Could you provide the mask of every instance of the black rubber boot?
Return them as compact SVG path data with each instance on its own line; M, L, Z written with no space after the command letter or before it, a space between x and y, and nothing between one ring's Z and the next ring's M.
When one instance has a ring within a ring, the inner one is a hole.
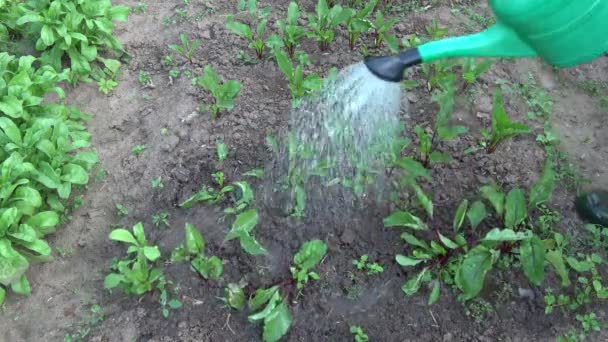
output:
M600 190L595 190L583 194L577 197L575 204L577 212L582 218L590 223L608 227L608 191Z

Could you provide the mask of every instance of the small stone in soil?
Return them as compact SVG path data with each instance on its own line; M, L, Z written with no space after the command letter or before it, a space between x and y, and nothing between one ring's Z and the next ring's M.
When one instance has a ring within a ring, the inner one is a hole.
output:
M355 238L354 232L351 229L347 228L343 231L343 232L340 237L340 241L345 244L351 244L354 242Z

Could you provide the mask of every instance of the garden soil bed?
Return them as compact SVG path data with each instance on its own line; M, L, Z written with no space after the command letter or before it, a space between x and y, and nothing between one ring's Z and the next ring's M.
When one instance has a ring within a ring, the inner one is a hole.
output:
M398 230L383 228L382 220L393 208L388 201L353 206L344 201L318 202L326 208L299 220L278 214L271 201L263 201L264 184L253 181L261 221L255 231L256 238L270 251L268 256L254 258L244 253L235 241L223 242L231 222L223 218L222 207L202 204L186 211L176 206L203 185L211 183L211 173L223 169L229 181L239 179L244 172L267 165L273 158L265 144L265 135L286 130L291 106L287 82L272 60L246 65L235 59L238 50L247 50L246 42L224 29L225 16L236 11L234 1L189 1L190 20L164 25L164 17L176 18L175 9L184 7L183 1L148 1L149 9L144 14L132 14L128 22L118 27L117 34L133 58L124 68L119 84L111 96L103 96L92 83L68 90L68 102L95 116L89 125L101 162L96 179L83 192L84 203L72 212L70 221L51 238L51 244L60 250L52 262L34 265L28 273L34 293L28 297L10 296L0 320L3 341L62 341L66 335L86 335L86 341L260 341L261 328L247 321L247 312L230 311L219 298L228 282L248 281L247 293L258 287L274 285L290 277L289 267L294 253L308 239L324 239L329 245L328 255L317 269L321 279L311 284L291 304L294 322L284 341L351 341L350 325L361 325L373 341L549 341L576 324L573 319L559 314L545 315L542 294L517 272L506 274L494 273L487 281L480 303L465 308L446 287L436 305L427 306L428 288L409 298L399 289L413 271L396 265L394 256L405 251ZM506 188L531 186L538 178L546 154L532 133L506 142L490 155L484 153L464 154L466 149L477 144L480 128L490 125L491 96L497 81L526 82L531 71L555 99L554 124L563 139L563 148L593 185L608 185L603 173L608 157L605 133L606 117L595 98L576 86L581 79L607 80L605 59L584 67L558 71L534 61L498 62L478 82L474 91L460 88L454 118L472 132L442 147L455 157L451 164L432 168L433 183L423 185L435 202L435 218L428 224L437 229L449 229L458 203L465 198L476 199L478 187L494 180ZM196 225L207 239L207 253L225 260L223 278L207 282L192 271L187 263L165 264L163 268L184 306L162 317L157 293L136 297L103 290L103 280L114 258L123 256L126 248L107 239L112 226L129 226L143 221L150 242L158 244L166 257L182 241L185 222ZM210 98L184 76L171 80L161 61L170 51L166 45L178 42L180 32L202 42L192 64L176 57L181 69L200 74L204 65L211 64L223 78L239 80L243 87L234 109L212 120L207 113L197 113L197 107ZM456 34L476 23L453 11L448 0L419 12L425 2L395 0L405 11L393 13L401 17L394 31L399 37L420 32L435 19ZM327 53L320 53L316 45L307 41L302 48L310 54L314 70L324 74L332 67L342 68L363 59L359 52L351 53L342 32ZM432 121L437 109L425 87L418 87L403 98L403 118L409 133L415 125ZM573 192L563 181L554 194L551 207L562 213L559 229L576 238L582 225L573 210ZM386 267L382 274L371 276L356 272L351 262L366 253ZM522 121L528 109L522 97L505 95L509 115ZM214 144L222 138L231 150L225 163L217 163ZM270 23L286 14L287 1L262 1L273 6ZM151 216L162 211L170 213L170 228L156 228ZM90 305L99 303L105 318L95 325L90 322ZM451 2L487 14L486 2ZM141 69L151 74L153 87L142 88L137 80ZM133 156L130 149L139 144L147 146L141 157ZM117 216L116 204L121 202L130 212L126 217ZM162 176L164 188L152 189L151 180ZM606 312L600 309L598 319L606 320ZM309 1L303 1L310 12L315 6ZM558 286L557 279L550 278L549 285ZM540 123L534 133L543 133Z

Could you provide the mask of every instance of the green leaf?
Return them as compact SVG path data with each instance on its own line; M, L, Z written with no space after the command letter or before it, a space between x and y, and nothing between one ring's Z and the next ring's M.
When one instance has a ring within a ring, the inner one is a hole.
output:
M278 305L281 300L280 294L279 291L276 291L272 292L271 297L267 300L267 304L263 310L247 317L250 322L253 322L261 320L269 316L277 305ZM253 313L254 310L250 308Z
M23 295L27 295L31 294L31 289L30 284L25 274L22 274L20 278L16 281L10 284L11 286L11 290L16 293L19 294Z
M530 235L523 232L516 232L511 229L506 229L494 228L486 234L486 236L482 239L485 241L496 241L500 242L505 241L518 241L527 239Z
M588 272L594 268L594 266L592 262L586 261L580 261L574 258L575 257L569 257L569 255L566 259L567 262L570 267L579 273Z
M190 255L194 255L203 254L205 247L205 241L203 237L196 227L189 223L185 223L185 244L186 252Z
M9 228L14 224L16 223L19 214L17 209L13 207L6 209L0 214L0 238L4 236Z
M536 235L530 239L523 240L520 246L520 260L524 273L533 284L540 286L544 280L544 275L545 247L542 241Z
M243 212L238 215L232 225L231 231L227 235L225 239L227 241L234 239L240 236L244 232L249 233L258 223L259 219L257 210L253 209L248 210Z
M140 221L133 226L133 234L139 245L146 245L146 241L144 229L143 225Z
M294 264L298 266L302 271L307 271L315 266L322 260L325 255L327 251L327 245L323 241L319 240L311 240L304 243L298 252L294 256Z
M521 189L517 188L511 190L508 194L506 198L505 209L505 222L506 228L512 228L517 226L525 220L527 216L527 210L525 198L524 193Z
M293 319L292 315L288 307L283 300L274 308L274 310L264 319L264 323L263 338L264 342L274 342L278 341L286 334L290 327L292 323Z
M257 178L262 179L264 176L264 170L262 169L253 169L242 174L245 176Z
M252 236L246 232L239 236L241 248L251 255L263 255L267 254L267 250Z
M143 249L144 256L149 260L153 262L154 261L158 259L161 255L160 251L158 247L159 246L144 246Z
M123 242L135 245L138 245L138 243L131 233L128 230L120 228L114 230L110 233L109 237L111 240Z
M396 166L402 168L407 172L408 176L414 179L415 178L421 177L430 181L432 178L429 173L427 169L419 162L410 157L400 159L395 162Z
M13 248L10 241L7 239L0 238L0 284L6 286L19 279L29 266L28 260L15 250Z
M191 262L194 269L206 279L216 279L220 278L223 272L223 264L221 260L217 256L213 256L208 258L203 256L199 256Z
M10 140L10 141L19 146L22 144L21 131L13 121L7 117L0 117L0 128L4 133Z
M24 110L23 109L23 100L20 100L14 97L9 95L4 97L0 103L0 111L9 116L13 118L20 118L23 114Z
M229 283L225 289L225 299L229 306L237 310L241 310L245 304L245 297L243 289L239 284Z
M174 310L177 309L181 308L183 305L183 303L177 299L171 299L168 304L170 308Z
M450 249L455 249L459 248L458 244L446 237L443 234L439 233L438 233L440 240L444 246Z
M546 202L550 200L552 194L555 187L555 182L557 176L552 163L548 157L544 166L543 171L538 181L534 184L530 190L529 203L530 207L535 207Z
M427 251L430 251L430 247L426 242L415 237L414 235L407 233L403 232L400 237L410 245L420 247Z
M470 208L467 213L467 217L472 228L475 229L487 216L487 214L485 206L483 202L481 201L475 201Z
M280 50L275 51L275 57L278 65L281 71L287 76L288 80L292 81L293 69L292 65L291 63L287 55L287 54Z
M468 208L468 200L464 199L461 203L457 209L453 222L453 228L455 232L458 232L464 221L465 216Z
M545 253L545 258L553 267L560 278L562 287L566 287L570 286L571 282L569 278L568 272L565 265L563 256L561 251L557 250L552 250Z
M410 228L416 230L427 230L428 228L424 222L419 218L415 216L408 212L402 211L397 211L386 217L383 221L385 227L405 227Z
M108 14L112 20L121 21L127 21L130 11L129 7L123 6L113 6L108 10Z
M299 17L300 13L299 8L297 3L292 1L289 5L288 7L287 18L287 22L291 25L297 25L297 21Z
M408 296L415 294L419 290L422 283L430 281L430 273L428 273L428 268L424 268L421 272L407 280L405 284L401 288L404 293Z
M478 295L482 288L487 272L490 271L494 262L491 250L481 245L479 245L468 252L457 271L456 278L456 284L461 291L463 291L463 298L467 300L471 299Z
M51 255L51 249L49 245L44 240L40 239L36 239L35 241L31 242L20 242L19 244L24 247L36 253L40 256L43 257L47 257Z
M37 215L32 216L27 219L26 224L27 224L40 232L44 232L46 234L52 232L52 230L42 228L51 228L59 224L59 215L54 211L44 211L36 214Z
M435 280L434 283L432 290L429 296L428 303L428 305L432 305L434 304L438 301L440 294L440 282L437 280Z
M5 289L1 286L0 287L0 308L4 303L6 295L6 293Z
M40 37L42 41L47 47L53 45L56 39L53 31L51 27L47 25L43 25L43 26L40 32Z
M421 187L416 184L411 184L414 189L418 201L425 210L428 216L431 218L433 217L433 204L431 200L424 192Z
M248 25L235 21L230 21L226 22L226 27L234 33L240 36L249 40L253 40L253 33L251 29Z
M424 260L417 260L409 257L403 256L405 255L398 254L396 257L396 262L400 265L406 267L411 266L415 266L421 263Z
M88 174L85 169L81 166L76 164L70 164L63 165L61 180L74 184L78 184L82 185L87 184L89 179Z
M266 289L260 289L256 290L253 296L249 300L248 305L251 312L255 312L263 305L269 301L277 291L279 287L274 285L273 287Z
M494 208L498 216L502 216L504 211L504 203L505 195L495 186L488 185L480 188L480 193L481 191L482 196L490 202Z
M442 163L446 163L450 162L452 158L451 157L448 153L436 151L433 151L429 156L429 161L431 165L434 165Z
M23 242L33 242L37 240L38 238L36 232L33 228L26 224L20 224L17 229L12 229L7 235L15 239L20 240Z
M104 282L104 288L107 289L111 289L117 287L122 282L126 282L126 279L124 275L115 273L110 273L105 277Z

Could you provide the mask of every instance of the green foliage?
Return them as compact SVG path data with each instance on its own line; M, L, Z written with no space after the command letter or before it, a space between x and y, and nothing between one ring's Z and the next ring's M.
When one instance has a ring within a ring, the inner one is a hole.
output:
M252 234L253 229L257 226L259 219L257 210L253 209L249 209L237 215L233 223L230 231L225 238L226 242L235 239L239 239L241 248L251 255L263 255L267 254L267 250L258 242Z
M297 254L295 255L293 260L294 266L290 267L291 272L294 279L297 283L297 288L301 290L311 277L311 279L318 280L320 276L315 272L310 270L318 264L319 264L324 257L327 251L327 246L322 240L312 240L303 244Z
M383 268L379 263L373 262L368 262L369 257L367 256L369 255L363 255L358 259L360 260L353 260L352 263L356 266L357 270L362 271L367 271L367 274L370 275L381 273L385 270Z
M217 144L217 153L218 159L221 163L222 162L227 158L228 154L228 148L226 144L222 141L219 141Z
M494 152L498 145L503 141L519 134L525 134L530 132L530 128L526 125L522 123L512 122L505 111L502 94L498 87L495 91L493 100L492 121L492 131L490 132L484 129L482 131L482 135L487 141L487 152L490 153Z
M124 6L112 6L110 1L103 0L83 1L56 0L52 1L30 1L18 3L12 9L17 15L15 22L8 25L14 29L34 41L36 50L41 52L41 64L51 66L57 71L62 70L62 64L63 60L69 60L71 72L70 79L73 83L78 80L90 81L90 76L100 79L105 75L113 76L106 71L115 72L121 64L115 59L105 59L100 56L102 51L106 51L120 54L124 52L122 45L112 35L114 27L113 21L126 21L129 13L129 8Z
M348 31L349 46L351 50L355 49L357 42L361 34L369 32L372 27L372 23L368 18L371 13L372 13L378 2L378 0L374 0L368 2L365 7L358 11L353 8L346 9L346 11L349 11L349 16L345 23Z
M169 227L169 213L165 212L160 212L158 213L153 215L152 221L155 226L158 227L162 224L163 224L167 227Z
M380 48L385 40L392 41L388 43L396 44L396 39L394 36L386 34L392 27L396 22L398 18L385 19L384 14L380 10L376 12L376 16L375 21L371 22L371 27L374 33L374 43L376 48Z
M272 50L283 46L283 41L278 36L274 35L265 40L265 35L266 27L268 22L267 17L271 10L270 6L259 9L256 0L248 0L247 9L254 23L252 26L238 21L235 21L233 16L229 15L226 19L226 27L231 31L241 37L249 41L249 47L254 50L258 59L264 59L266 47Z
M493 64L491 60L487 59L483 60L477 64L474 58L465 58L462 63L463 73L463 78L468 85L473 84L479 77L481 75L489 70Z
M214 102L211 106L212 112L212 116L214 119L221 110L232 110L234 107L234 100L241 90L241 85L238 81L230 80L223 83L218 75L211 65L207 65L204 70L204 75L195 79L195 84L210 92L214 98Z
M161 176L157 178L152 180L152 188L158 189L162 189L164 186Z
M142 154L146 149L146 146L144 145L138 144L133 147L131 151L134 156L138 156Z
M304 37L306 33L304 28L298 25L298 20L300 16L300 9L296 2L291 2L288 7L287 19L284 21L280 19L277 23L282 35L282 41L290 57L293 58L295 53L295 50L299 43L300 39Z
M248 318L250 322L255 322L262 321L263 325L263 333L262 337L264 342L276 342L287 333L293 321L293 317L286 303L286 299L281 296L278 286L274 286L268 289L258 289L249 300L248 305L250 312L254 312Z
M200 46L200 42L196 40L190 41L185 33L181 33L180 36L181 45L173 44L169 45L169 48L188 60L191 64L193 61L194 55L196 51ZM170 55L166 57L164 61L165 65L169 65L173 62L172 57L168 58Z
M137 223L133 228L133 233L123 228L114 229L109 236L111 240L125 243L129 245L127 252L130 257L116 261L112 268L113 272L106 276L104 282L104 288L109 289L120 288L127 294L141 295L154 289L154 287L160 283L164 283L164 276L160 268L155 268L152 264L162 256L158 247L149 245L145 237L144 228L141 223Z
M243 289L246 284L229 283L225 289L225 296L223 300L228 306L239 311L242 310L245 305L245 295Z
M139 84L143 87L145 87L151 84L152 81L149 73L143 70L141 70L139 71L138 80Z
M106 95L114 89L118 84L118 83L111 79L106 79L102 78L97 83L99 88L100 89L98 90Z
M309 31L307 34L309 38L312 38L318 42L320 50L325 52L334 38L334 30L348 19L351 14L349 10L342 8L342 6L336 4L330 8L325 0L318 0L316 7L316 15L309 15Z
M223 272L223 264L221 259L216 256L207 256L204 251L206 242L199 230L193 225L189 223L185 223L185 234L184 243L175 249L172 254L171 260L175 262L186 261L190 261L193 269L206 279L216 279L220 278Z
M311 74L304 77L303 70L303 64L300 62L294 69L294 66L286 54L282 51L276 51L275 56L278 66L288 80L292 99L293 106L297 108L300 104L302 98L315 92L321 90L324 81L316 74Z
M368 336L360 326L350 326L350 331L353 336L355 342L366 342L370 341Z

